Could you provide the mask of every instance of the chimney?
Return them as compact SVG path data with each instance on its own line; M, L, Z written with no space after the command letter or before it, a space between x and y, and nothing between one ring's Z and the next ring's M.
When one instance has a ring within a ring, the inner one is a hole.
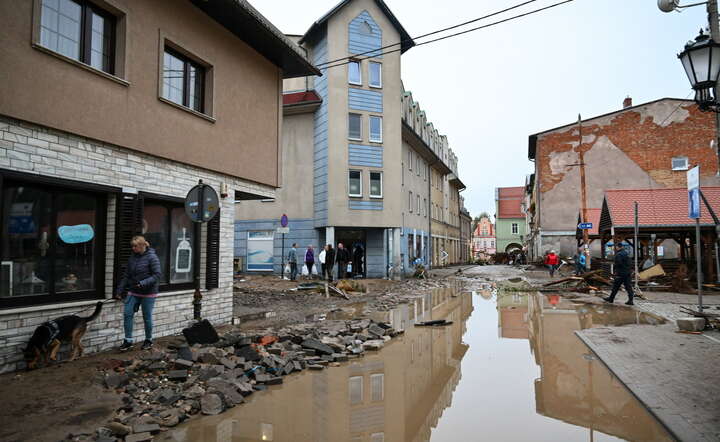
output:
M629 96L628 96L624 99L623 104L623 109L628 109L626 108L632 107L632 98Z

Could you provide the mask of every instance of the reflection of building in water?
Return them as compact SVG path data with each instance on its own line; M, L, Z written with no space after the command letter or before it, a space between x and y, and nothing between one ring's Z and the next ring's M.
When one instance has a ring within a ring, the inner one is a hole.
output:
M669 438L660 425L600 361L594 358L590 351L573 332L578 330L597 326L655 322L653 318L631 309L573 303L565 299L546 296L532 295L529 299L529 337L532 351L541 370L541 377L535 381L536 410L539 414L589 429L592 440L594 430L628 440L665 440Z
M499 313L498 318L498 336L503 338L528 339L529 335L528 330L528 295L517 293L506 293L498 296L497 305Z
M285 384L255 395L251 402L218 416L205 417L166 434L163 440L192 441L291 441L334 442L429 441L431 431L451 402L452 395L461 377L460 363L469 347L461 342L466 322L472 311L472 297L468 295L457 296L453 289L439 289L424 297L390 312L386 318L398 328L407 325L406 333L394 339L380 352L369 353L363 358L319 372L309 372L288 377ZM445 318L454 322L449 326L434 328L411 327L415 318L422 320Z

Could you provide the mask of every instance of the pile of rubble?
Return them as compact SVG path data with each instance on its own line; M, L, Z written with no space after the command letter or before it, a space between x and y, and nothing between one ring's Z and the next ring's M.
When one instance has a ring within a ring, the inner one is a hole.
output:
M271 385L282 384L284 376L305 370L321 370L361 356L366 352L380 350L387 341L401 333L386 324L368 319L345 321L326 321L320 324L305 324L287 327L272 335L226 334L214 345L172 346L164 351L155 350L141 353L137 358L118 361L104 375L105 386L123 395L123 405L107 425L97 430L95 440L114 441L121 439L138 442L152 439L153 434L175 426L195 415L215 415L245 402L246 397Z

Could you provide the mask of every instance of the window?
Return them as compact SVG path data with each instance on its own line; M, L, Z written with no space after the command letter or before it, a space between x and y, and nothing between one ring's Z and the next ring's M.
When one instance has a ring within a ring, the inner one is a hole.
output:
M685 156L681 156L679 157L673 157L672 160L672 170L688 170L688 158Z
M416 155L416 172L417 176L420 176L421 169L420 166L421 160L419 155Z
M349 173L348 178L349 192L349 196L354 197L362 197L362 184L361 171L357 170L350 170Z
M518 223L512 223L511 230L512 228L512 234L518 234Z
M154 249L160 261L162 275L160 281L161 291L184 288L192 286L195 274L194 262L198 259L196 245L195 225L186 215L183 203L169 200L161 200L145 199L143 206L143 216L142 227L144 236ZM182 283L183 287L174 285Z
M348 83L356 85L362 85L361 65L359 61L350 61L348 64Z
M41 0L40 32L40 45L59 54L91 66L96 69L113 74L115 34L115 19L113 15L86 1L62 0Z
M375 62L369 62L369 86L371 87L382 88L382 64Z
M106 199L103 195L37 183L5 179L2 190L2 205L0 239L0 260L2 264L2 277L0 281L0 307L8 307L84 299L103 298L105 270L105 233Z
M423 200L423 216L426 217L427 217L427 200L425 197Z
M274 235L272 230L267 231L247 231L247 254L246 263L248 271L273 271L274 259L273 253Z
M408 168L411 172L412 171L413 157L413 153L410 149L408 152Z
M382 117L378 116L374 116L370 115L369 118L370 133L369 140L372 142L382 143Z
M172 102L186 107L201 113L204 112L204 98L205 68L199 64L171 49L166 47L164 52L163 61L163 84L162 97Z
M417 200L417 215L420 216L421 212L421 207L420 202L421 204L421 199L420 195L418 195L416 196Z
M370 375L371 393L371 401L382 401L384 398L384 374L374 374Z
M413 211L413 205L414 201L413 198L413 194L410 190L409 195L409 206L408 204L409 212L412 213Z
M362 118L361 114L349 113L348 124L348 138L354 140L362 140L362 123L361 125Z
M350 377L348 385L349 387L349 401L351 405L359 404L363 402L363 376L357 376L355 377Z
M382 198L383 195L382 190L382 172L370 172L370 198Z

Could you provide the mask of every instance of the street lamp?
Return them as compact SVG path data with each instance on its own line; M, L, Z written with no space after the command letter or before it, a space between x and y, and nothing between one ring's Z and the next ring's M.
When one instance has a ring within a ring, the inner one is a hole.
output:
M709 35L705 34L701 29L699 34L694 40L687 43L683 51L678 56L683 66L691 84L692 89L695 90L695 101L702 110L709 111L720 112L720 104L718 101L716 86L720 72L720 44L716 43Z

